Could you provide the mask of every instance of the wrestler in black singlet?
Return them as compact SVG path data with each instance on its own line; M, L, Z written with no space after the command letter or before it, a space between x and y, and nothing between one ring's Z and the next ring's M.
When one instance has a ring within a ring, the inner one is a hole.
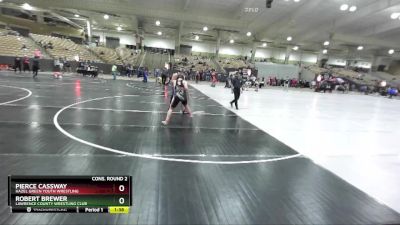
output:
M187 94L184 85L184 80L182 75L178 75L174 89L173 94L173 98L172 98L170 107L175 108L179 103L180 101L185 107L187 104Z

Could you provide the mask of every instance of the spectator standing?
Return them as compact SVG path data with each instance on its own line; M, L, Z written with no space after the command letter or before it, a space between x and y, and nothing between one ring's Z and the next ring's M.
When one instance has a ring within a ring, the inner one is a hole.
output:
M59 58L56 58L54 61L54 71L56 72L60 72L60 62Z
M69 61L68 62L66 56L64 59L64 63L65 71L69 73L71 73L71 65Z
M288 77L286 77L286 78L283 82L284 86L284 90L287 91L288 91L290 81Z
M215 71L213 69L211 75L212 83L212 87L215 87L217 82L217 75Z
M133 75L133 68L131 64L128 64L127 71L127 76L130 77Z
M17 56L14 60L14 70L16 74L17 69L19 69L19 73L21 73L21 58Z
M263 76L262 79L260 83L259 82L259 87L260 89L264 87L265 85L265 79Z
M161 78L162 78L161 82L164 86L166 84L167 76L168 71L165 69L162 71Z
M114 63L111 70L112 71L113 79L114 80L116 80L117 72L117 67Z
M40 69L39 60L38 58L34 58L33 61L32 69L33 73L33 78L35 78L38 74L38 70Z
M196 71L195 80L196 78L196 83L198 83L200 79L200 75L199 71Z
M25 55L23 61L23 70L25 73L27 69L30 73L30 67L29 63L30 65L29 57L28 59L27 55Z
M148 71L147 67L144 71L143 78L143 82L146 83L147 83L148 75Z
M205 77L206 75L206 81L210 81L211 75L209 70L207 70L206 73Z
M60 57L59 60L60 72L64 72L64 59Z
M231 88L230 82L231 84L232 75L230 75L230 76L226 78L226 82L224 83L226 83L224 88Z

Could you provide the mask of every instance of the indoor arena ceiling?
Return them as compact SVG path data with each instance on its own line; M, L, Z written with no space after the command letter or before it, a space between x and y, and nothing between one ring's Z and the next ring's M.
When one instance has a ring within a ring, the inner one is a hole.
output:
M355 49L360 45L364 46L364 50L377 53L387 53L387 49L400 46L400 19L391 19L392 14L400 11L400 0L274 0L270 9L266 9L266 0L66 0L3 0L2 4L22 4L27 3L39 9L49 10L59 14L82 26L86 26L86 18L91 21L95 29L116 30L119 25L123 28L121 32L136 33L140 27L145 35L154 35L161 30L164 38L175 38L176 30L181 27L183 39L193 40L196 35L200 36L199 41L216 41L217 30L221 30L222 43L227 43L230 39L234 39L236 44L250 44L254 41L259 44L265 42L272 46L298 45L302 48L317 51L324 47L323 42L329 40L331 44L328 49L340 51L350 51ZM339 8L344 4L357 7L353 13L348 10L343 11ZM111 16L108 20L103 19L104 13ZM155 20L161 21L161 26L156 26ZM253 34L249 37L245 34L249 31ZM287 41L288 36L293 37L292 41ZM204 26L208 27L209 31L203 31ZM81 17L75 17L75 13Z

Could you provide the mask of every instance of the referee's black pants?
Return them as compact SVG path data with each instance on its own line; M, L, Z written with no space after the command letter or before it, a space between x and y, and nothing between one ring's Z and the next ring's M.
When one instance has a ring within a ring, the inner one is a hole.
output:
M235 100L231 101L231 104L235 103L235 106L237 110L238 108L238 101L240 97L240 88L234 88L233 91L234 95L234 99Z

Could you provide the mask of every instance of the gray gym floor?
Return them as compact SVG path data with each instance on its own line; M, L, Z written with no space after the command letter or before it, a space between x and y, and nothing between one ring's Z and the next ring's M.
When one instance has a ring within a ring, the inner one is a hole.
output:
M169 98L164 96L163 89L153 83L144 84L140 82L103 80L77 76L68 76L60 80L41 74L38 79L32 79L30 74L16 75L12 72L0 72L0 202L0 224L391 224L400 223L400 215L306 158L301 156L294 150L225 109L215 101L191 88L190 104L195 113L193 118L180 114L178 107L168 128L161 125L167 110ZM129 215L89 214L11 214L7 205L7 175L131 175L133 179L133 205ZM55 126L55 120L61 130Z

